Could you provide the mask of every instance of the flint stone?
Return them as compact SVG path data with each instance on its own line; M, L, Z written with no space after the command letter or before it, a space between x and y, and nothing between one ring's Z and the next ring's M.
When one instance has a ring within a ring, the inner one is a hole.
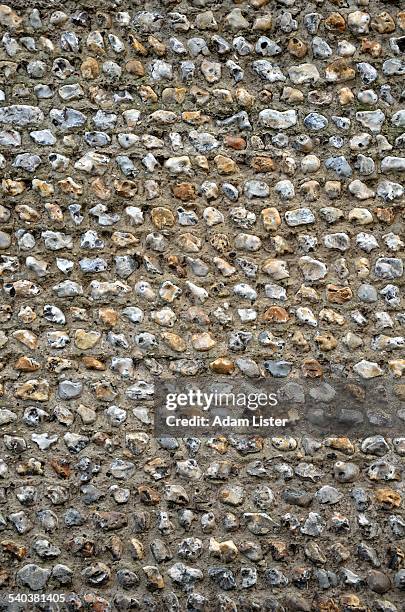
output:
M17 573L17 578L20 583L29 587L31 590L36 591L42 590L46 585L51 574L51 570L42 568L35 564L31 563L26 565L20 569Z
M0 124L15 125L23 127L30 125L40 125L44 120L44 115L42 110L37 107L26 105L11 105L11 106L0 107Z
M259 122L265 127L276 129L287 129L297 124L297 114L295 110L289 110L281 112L274 109L263 109L259 114Z

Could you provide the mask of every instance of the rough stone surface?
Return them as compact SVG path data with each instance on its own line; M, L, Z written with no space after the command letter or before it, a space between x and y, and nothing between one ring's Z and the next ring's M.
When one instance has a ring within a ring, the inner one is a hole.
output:
M252 437L154 438L149 402L154 378L239 376L293 380L298 376L319 377L334 372L360 380L390 379L404 398L403 326L405 121L404 90L405 13L399 2L359 0L307 3L297 0L228 0L77 1L16 0L0 8L0 593L65 593L66 603L0 603L0 610L150 610L174 612L285 610L401 612L403 606L405 538L403 474L404 437L335 438Z

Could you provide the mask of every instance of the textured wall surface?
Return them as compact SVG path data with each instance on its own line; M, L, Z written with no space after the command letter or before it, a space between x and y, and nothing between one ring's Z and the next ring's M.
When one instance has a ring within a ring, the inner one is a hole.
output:
M376 435L364 439L254 436L154 437L148 390L158 379L243 376L259 385L262 379L331 376L391 381L399 398L405 398L401 297L403 267L405 11L400 3L375 0L214 2L206 0L140 2L136 0L67 2L16 0L0 8L0 608L6 610L276 611L293 610L398 612L403 609L405 582L405 527L402 478L405 438ZM67 602L11 602L8 593L63 593Z

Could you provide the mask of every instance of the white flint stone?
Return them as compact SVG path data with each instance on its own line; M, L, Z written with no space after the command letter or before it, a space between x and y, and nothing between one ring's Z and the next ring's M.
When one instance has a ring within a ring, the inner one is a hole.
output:
M405 74L405 61L400 58L391 58L384 61L382 68L383 74L389 76L397 75L399 76Z
M263 181L254 180L250 180L245 182L244 187L244 192L247 197L251 199L255 197L260 198L264 198L269 195L270 191L268 184Z
M257 299L257 292L249 285L245 283L240 283L242 284L234 285L233 290L234 294L239 296L239 297L254 301Z
M356 120L364 127L368 129L374 133L379 133L383 124L385 120L385 114L379 109L373 111L360 111L356 113Z
M390 180L383 179L378 183L376 192L377 196L388 202L393 201L402 197L404 193L404 188L401 184L389 181Z
M389 233L383 236L384 241L388 248L392 251L397 251L401 249L404 245L404 243L400 238L400 237L392 232Z
M66 107L63 109L51 109L49 115L53 123L57 125L60 129L65 130L82 126L86 123L87 119L86 115L77 110L73 108Z
M84 293L82 285L78 283L69 280L63 281L52 287L52 289L58 297L75 297Z
M384 157L381 163L381 172L385 173L396 172L405 172L405 157L400 157L388 156Z
M303 207L305 208L301 208L285 212L285 218L287 225L293 227L301 225L310 224L315 223L315 217L311 209Z
M203 303L208 299L209 295L207 291L202 287L199 286L195 284L190 281L186 281L186 285L189 291L193 297L197 302Z
M321 279L325 277L327 273L327 268L326 264L320 261L309 256L304 256L299 259L299 266L301 270L305 280L310 281L316 281Z
M182 156L178 157L171 157L164 162L165 169L166 167L170 173L175 175L180 174L190 174L191 170L191 162L189 156Z
M318 323L316 318L311 309L307 307L299 307L296 311L296 315L299 321L312 327L317 327Z
M401 128L405 128L405 109L401 109L394 113L391 118L391 123L396 127Z
M63 258L57 258L56 261L57 268L61 271L66 274L70 272L73 268L74 266L74 262L70 260Z
M26 105L13 105L9 106L0 107L0 124L15 125L22 127L30 125L40 125L44 120L44 115L42 110L37 107Z
M368 253L369 253L374 249L380 248L377 239L373 235L361 232L361 233L357 234L356 239L356 244L363 250Z
M286 200L294 198L295 194L295 191L293 183L287 179L283 180L277 182L274 187L274 190L279 194L280 198Z
M286 289L280 285L270 284L266 284L265 287L265 293L268 298L281 301L285 301L287 300L287 296Z
M400 278L403 274L403 262L400 258L381 257L376 260L374 268L374 273L377 278L387 279L391 279Z
M70 84L62 86L58 90L59 95L63 100L68 101L82 98L85 94L80 84L76 83L74 84Z
M0 130L0 146L7 146L14 147L21 146L21 135L18 131L11 129L6 130Z
M149 66L149 71L152 79L157 81L162 80L171 80L173 76L172 66L168 63L163 60L153 60Z
M102 175L106 172L107 168L110 158L107 156L98 153L94 151L90 151L80 158L74 165L75 169L95 175Z
M349 183L349 189L350 193L360 200L364 200L375 197L375 193L372 189L368 188L366 184L361 181L357 179Z
M32 256L28 256L25 261L27 268L33 270L38 277L42 277L46 276L47 272L48 263L45 261L38 260L38 259Z
M130 206L125 208L125 213L130 217L132 225L142 225L144 221L144 218L142 210L138 207L132 206Z
M341 251L346 251L350 246L350 240L347 234L342 232L332 234L328 234L324 236L324 244L327 248L334 249Z
M278 129L286 129L293 126L297 124L297 113L295 110L279 111L275 109L263 109L259 114L259 122L264 126L269 128Z
M213 207L208 207L204 209L203 213L203 217L207 225L210 227L224 222L224 215L217 209Z
M215 136L207 132L198 132L194 130L191 130L188 135L191 142L194 148L199 152L204 154L216 149L220 146L220 143Z
M56 232L48 230L41 233L41 237L43 238L46 249L54 250L69 249L73 248L73 240L71 235L65 234L61 232Z
M31 137L35 143L43 146L50 145L54 145L57 141L57 140L53 133L48 129L33 131L29 133ZM1 143L1 133L0 135L0 145Z
M252 67L254 71L263 79L271 83L282 81L286 81L286 77L281 70L279 66L273 64L267 60L257 60L252 63Z
M303 64L291 66L288 70L289 77L294 84L310 83L314 84L320 79L320 75L318 70L315 64L307 63L303 63Z
M56 434L50 434L46 433L40 434L33 433L31 436L32 441L36 443L40 450L46 450L58 441L59 436Z
M251 234L239 233L235 238L235 248L247 251L258 251L261 246L261 239L257 236Z
M364 379L369 379L384 375L383 374L383 371L379 365L375 362L371 362L364 359L357 363L353 366L353 370L358 374Z
M132 292L132 287L120 281L108 282L102 282L93 280L90 284L91 297L95 299L101 299L106 297L110 297L117 296L128 293Z

